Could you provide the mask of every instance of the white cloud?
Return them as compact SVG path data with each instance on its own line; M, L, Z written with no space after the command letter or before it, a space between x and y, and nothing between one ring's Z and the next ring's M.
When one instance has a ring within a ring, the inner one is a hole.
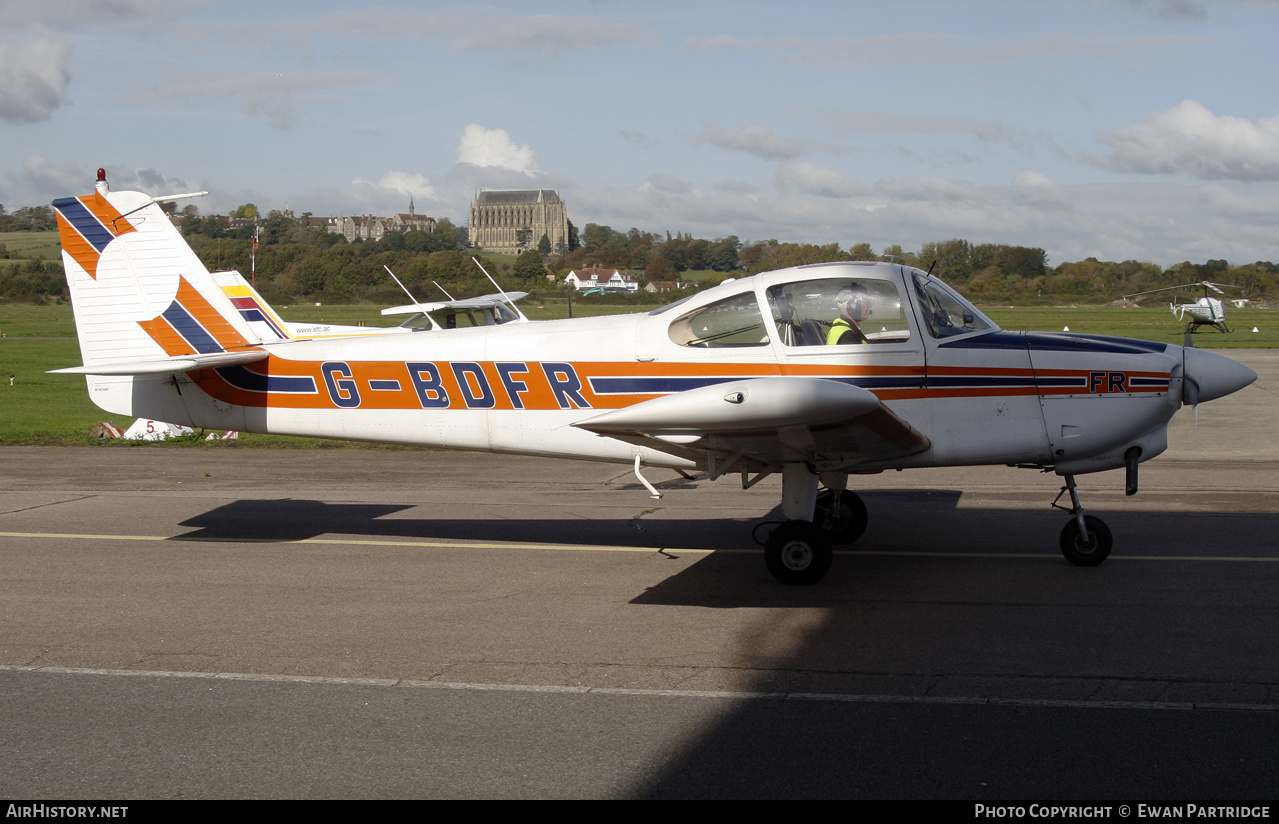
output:
M1242 118L1216 115L1195 100L1186 100L1167 111L1153 113L1143 122L1124 127L1102 138L1114 151L1105 164L1118 171L1154 174L1182 174L1204 179L1228 179L1252 181L1279 180L1279 117L1263 118L1255 122Z
M542 15L516 18L503 16L484 20L456 39L452 44L457 50L495 52L515 57L514 63L544 63L587 50L610 49L648 44L659 39L657 33L635 21L620 19L613 20Z
M532 65L548 63L568 55L645 45L660 40L660 34L644 23L631 19L558 15L514 15L503 3L490 7L476 6L426 10L384 6L367 6L330 13L300 24L305 31L323 36L356 37L374 40L409 39L442 41L456 52L496 53L504 57L508 65ZM298 22L290 20L287 24L297 28Z
M159 195L187 193L198 187L192 185L179 178L169 177L154 169L136 169L117 167L109 167L108 172L108 179L112 188L118 190L137 190L153 195ZM87 178L79 184L81 189L88 190Z
M520 172L531 177L541 171L532 149L526 144L518 147L506 131L499 129L490 130L475 124L470 124L466 128L456 151L456 159L459 164L468 164L481 167L495 167Z
M357 178L351 182L354 188L371 190L363 195L362 199L368 201L384 202L392 200L401 200L405 201L398 209L407 208L407 199L411 197L415 203L422 201L438 202L441 198L436 188L427 177L418 173L399 171L389 171L377 182Z
M988 124L971 118L959 116L943 116L913 113L901 113L867 110L815 109L798 109L797 115L811 119L823 126L834 130L886 134L948 135L958 134L975 135L985 138L997 135L1004 128L998 124Z
M1197 0L1123 0L1123 4L1155 17L1165 19L1187 18L1196 20L1206 18L1206 12L1202 3Z
M1046 205L1065 203L1066 199L1059 185L1043 174L1032 170L1023 170L1014 175L1012 183L1012 193L1018 198L1024 202L1033 204Z
M881 180L871 189L832 170L799 161L789 165L790 185L757 189L730 180L704 188L667 175L656 175L640 186L625 188L599 184L560 189L575 225L591 222L650 231L687 232L702 239L735 235L746 241L768 239L818 244L867 242L878 250L895 243L912 252L925 243L959 237L975 243L1003 243L1046 249L1051 265L1095 256L1104 260L1143 260L1163 264L1223 257L1235 262L1279 258L1273 227L1279 211L1279 184L1189 186L1167 183L1060 184L1037 171L1022 171L1005 186L980 186L963 180L918 176ZM838 198L823 192L823 186L844 184L858 193Z
M737 151L742 151L767 160L786 160L796 158L805 151L799 142L779 137L766 127L754 124L724 128L705 125L701 134L696 138L697 142L706 143Z
M814 37L790 34L741 38L722 35L688 37L682 44L686 52L707 53L722 51L761 52L772 62L827 71L853 71L876 70L901 63L902 54L910 54L910 66L963 66L1035 63L1066 59L1083 59L1131 63L1161 61L1213 40L1207 37L1178 35L1079 35L1035 32L1009 37L976 37L951 33L911 33L861 36L833 35Z
M688 181L679 179L669 175L659 173L650 176L649 180L640 187L641 191L657 193L665 195L696 195L698 190Z
M799 160L784 164L775 171L774 182L779 190L797 190L806 194L827 197L842 198L865 193L866 187L849 181L843 173L835 169L805 161Z
M216 101L240 101L241 109L250 116L264 120L275 129L290 129L309 118L295 106L295 99L300 97L305 102L320 99L343 87L367 85L377 80L370 72L318 70L316 71L219 73L215 75L197 73L165 76L165 85L157 85L133 96L140 100L191 100L205 98Z
M69 79L67 60L71 49L66 40L43 28L33 28L19 40L0 44L0 120L16 123L32 123L48 120L63 103Z
M0 25L11 26L36 24L61 27L79 27L140 17L147 14L167 13L184 10L193 4L190 0L110 0L106 2L86 2L82 0L41 0L37 2L25 2L18 0L12 2L0 2Z
M969 182L932 176L917 175L881 182L876 185L876 191L894 198L904 200L925 200L954 201L971 200L978 197L978 191Z
M78 194L90 191L95 179L88 171L73 163L54 164L44 156L39 154L26 157L20 169L7 175L14 182L17 189L24 193L34 201L47 202L55 198Z
M92 192L96 178L95 169L86 168L75 162L54 163L43 155L35 154L24 159L20 168L5 174L14 190L4 196L16 203L47 203L59 197L74 196ZM201 187L183 180L165 175L154 169L137 169L120 166L107 166L107 180L113 190L137 190L153 195L185 193Z
M1268 216L1272 218L1279 217L1279 201L1272 198L1242 194L1219 183L1209 183L1200 187L1198 191L1199 197L1204 206L1214 213L1239 216L1248 215Z
M643 132L637 130L626 129L618 131L618 135L622 140L641 148L648 148L657 145L657 141L651 138Z

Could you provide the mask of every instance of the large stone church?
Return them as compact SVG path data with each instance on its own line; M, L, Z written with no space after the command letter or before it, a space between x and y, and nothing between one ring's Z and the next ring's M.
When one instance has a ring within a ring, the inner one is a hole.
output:
M476 196L470 211L469 239L472 246L495 252L514 254L537 248L543 234L549 239L553 252L567 248L569 235L566 206L554 190L533 190L481 191Z

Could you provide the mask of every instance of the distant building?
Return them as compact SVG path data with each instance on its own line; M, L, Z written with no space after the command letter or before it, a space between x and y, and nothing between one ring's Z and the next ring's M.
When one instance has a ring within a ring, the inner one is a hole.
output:
M543 235L547 237L553 251L566 249L568 242L568 222L566 206L554 190L481 191L476 196L470 211L469 238L471 246L500 253L515 254L537 248Z
M343 235L349 243L358 239L375 241L381 239L386 232L391 231L407 232L414 231L433 232L436 222L434 218L416 215L412 198L410 198L409 213L401 213L389 218L369 216L349 217L338 216L331 231Z
M364 240L379 240L387 229L386 219L369 215L361 216L346 216L338 215L336 233L343 235L348 242L353 242L357 239Z
M638 282L628 279L616 269L607 269L593 267L579 270L569 271L564 283L573 285L579 292L594 288L603 288L609 292L636 292L639 288Z
M413 200L411 197L408 213L399 213L390 218L394 230L403 232L418 231L429 233L433 232L437 221L431 217L416 215Z

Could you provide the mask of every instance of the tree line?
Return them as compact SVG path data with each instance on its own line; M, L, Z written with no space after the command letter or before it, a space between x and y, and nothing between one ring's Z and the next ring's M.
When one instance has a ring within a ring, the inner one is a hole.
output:
M811 263L890 259L931 271L978 302L1083 300L1108 302L1137 292L1205 280L1236 284L1244 297L1264 297L1279 292L1279 265L1266 261L1234 266L1222 259L1164 267L1134 260L1114 262L1091 258L1052 266L1041 248L950 239L923 244L917 252L890 245L877 252L866 242L809 244L765 240L745 243L735 236L707 239L684 233L654 233L632 228L624 232L592 222L579 229L570 222L568 246L557 254L533 247L516 257L488 256L484 265L508 288L549 294L569 288L561 284L567 272L593 266L624 271L642 283L686 280L700 287L738 276ZM493 291L473 261L466 228L441 219L433 231L388 231L379 239L349 241L306 213L298 219L275 210L262 219L253 203L243 205L228 217L202 216L190 205L181 212L180 229L196 253L211 270L235 269L253 278L266 300L283 305L293 301L401 303L407 298L386 271L391 270L420 301L444 298L440 288L459 298ZM27 259L0 267L0 300L58 300L66 294L60 263ZM28 207L8 216L0 206L0 227L14 225L37 231L56 227L50 207ZM631 298L663 303L670 295L662 293ZM259 241L255 255L251 246L255 233Z
M11 214L7 212L4 206L0 203L0 232L35 231L46 231L56 229L56 220L51 206L43 206L23 207Z

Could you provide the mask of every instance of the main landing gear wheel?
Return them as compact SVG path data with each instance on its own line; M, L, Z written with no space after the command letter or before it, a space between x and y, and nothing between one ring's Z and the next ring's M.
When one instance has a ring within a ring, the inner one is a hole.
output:
M802 520L791 520L782 523L770 533L765 546L765 559L769 572L779 581L786 584L814 584L823 578L829 570L833 559L833 552L831 544L823 530L810 522Z
M868 525L868 511L862 499L855 492L844 490L839 493L839 505L837 511L834 504L835 492L828 489L821 492L817 497L814 522L825 534L832 544L845 545L854 543L861 537Z
M1084 520L1088 535L1088 540L1083 540L1077 519L1073 518L1067 522L1060 535L1060 548L1066 559L1076 566L1095 566L1101 564L1111 552L1113 540L1110 530L1102 520L1096 517L1085 515Z

